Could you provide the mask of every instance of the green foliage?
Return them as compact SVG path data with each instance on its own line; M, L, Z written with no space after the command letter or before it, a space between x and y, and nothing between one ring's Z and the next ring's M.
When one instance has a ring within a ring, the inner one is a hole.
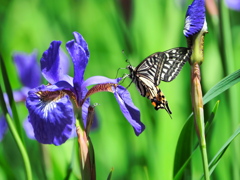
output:
M240 81L240 70L238 70L234 72L223 79L219 82L206 93L203 98L204 104L208 103L210 100L214 98L228 89L232 86L236 84Z
M186 47L186 41L183 35L185 13L191 1L181 5L175 0L129 1L124 5L119 1L108 0L104 1L93 0L83 1L67 0L69 1L25 0L21 1L15 0L10 1L2 0L0 10L0 49L6 68L6 72L1 62L1 70L0 85L2 90L7 93L11 101L11 91L7 88L11 86L13 90L20 89L21 85L12 60L12 52L19 51L30 52L37 48L39 59L52 40L62 40L62 49L66 52L64 45L67 41L73 39L72 32L77 31L82 34L88 43L90 51L90 60L86 70L85 79L91 76L100 75L115 78L119 67L127 67L126 56L134 67L146 57L154 52L166 50L175 47ZM180 170L187 179L200 179L203 173L200 153L197 143L192 118L187 119L191 112L189 64L186 64L179 76L171 83L161 82L160 87L167 99L173 114L171 120L164 110L155 111L148 99L141 97L133 85L129 89L134 103L141 110L141 118L147 129L140 136L136 137L131 126L127 122L121 112L112 94L103 92L91 95L91 102L101 104L95 108L100 126L89 134L94 147L97 179L148 179L178 179L176 175ZM240 179L240 162L239 131L240 115L239 111L240 107L239 96L240 88L239 79L240 55L239 18L240 12L230 11L222 2L221 6L221 17L207 13L208 29L209 33L205 35L204 61L201 67L203 91L207 92L204 97L204 103L205 119L209 119L210 124L207 136L207 143L212 179ZM78 152L76 139L71 139L61 146L43 145L27 137L25 133L21 134L23 121L28 114L24 103L17 103L16 108L20 121L15 118L14 106L12 108L14 125L25 146L30 162L33 179L81 179ZM26 179L23 160L11 132L8 131L0 144L0 179ZM221 100L216 112L212 110L217 100ZM122 76L128 70L119 70L118 76ZM127 79L122 85L126 87L131 81ZM5 84L8 76L10 85ZM214 121L210 118L214 112ZM125 55L121 51L125 49ZM0 112L4 112L2 106ZM72 68L70 74L73 75Z

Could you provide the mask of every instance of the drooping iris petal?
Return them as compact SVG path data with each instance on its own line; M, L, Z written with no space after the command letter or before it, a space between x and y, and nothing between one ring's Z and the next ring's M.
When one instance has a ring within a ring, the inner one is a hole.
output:
M88 86L96 84L102 84L109 83L116 84L120 82L121 78L113 79L108 78L103 76L93 76L89 78L82 83L82 88L86 88Z
M27 94L26 93L31 89L27 88L22 88L22 90L18 91L13 91L13 95L15 103L16 102L24 102L26 100ZM7 97L6 103L9 104L8 99Z
M112 79L102 76L94 76L89 78L85 81L84 81L81 87L82 91L84 89L86 90L85 93L82 94L83 97L85 97L87 91L86 87L91 85L98 84L110 83L117 84L120 80L121 78L116 79ZM90 104L89 99L86 99L82 107L82 116L84 124L85 126L86 124L88 108L89 104Z
M26 101L26 105L28 109L29 113L29 121L32 125L34 131L35 137L40 143L49 144L60 145L66 141L71 135L75 120L74 116L73 107L68 95L62 95L53 99L50 97L54 95L47 96L47 95L43 94L53 89L46 86L42 85L30 91L29 90L29 95Z
M89 78L82 84L82 88L85 88L90 85L99 84L94 87L101 85L102 84L108 85L108 86L102 86L103 89L100 89L96 88L99 90L94 89L95 92L100 91L104 91L113 92L116 99L119 105L122 112L125 117L133 127L136 134L137 135L139 135L145 128L144 124L140 121L140 112L136 106L133 103L129 93L126 88L117 84L120 82L121 78L113 79L107 78L103 76L94 76ZM108 87L109 86L113 89L109 91ZM117 86L113 86L110 84L113 84ZM93 89L89 90L90 91Z
M204 25L205 21L205 7L204 0L194 0L193 2L188 8L186 15L184 31L183 32L186 37L192 36L197 33L200 32Z
M30 54L29 55L25 53L14 53L13 57L14 61L18 74L19 77L23 85L29 88L33 88L39 85L41 80L41 73L40 68L37 62L37 54L38 53L34 52Z
M77 93L78 91L78 101L80 101L82 97L81 90L81 85L83 82L84 74L86 67L88 63L89 55L87 44L86 42L80 34L75 32L74 35L76 39L76 43L74 40L67 42L66 47L72 59L74 66L74 78L73 83L76 90ZM80 44L78 43L79 41L80 43Z
M61 54L60 56L60 49L61 41L52 41L49 48L44 52L40 61L41 63L41 67L42 73L45 78L49 83L54 84L59 81L67 79L69 79L69 77L66 73L66 67L64 67L64 64L68 61L64 59L61 58L66 58Z
M127 89L122 86L118 85L116 89L114 87L113 89L115 98L120 106L122 112L125 117L132 126L137 136L143 132L145 128L144 124L140 121L140 112L137 107L133 104L131 97Z

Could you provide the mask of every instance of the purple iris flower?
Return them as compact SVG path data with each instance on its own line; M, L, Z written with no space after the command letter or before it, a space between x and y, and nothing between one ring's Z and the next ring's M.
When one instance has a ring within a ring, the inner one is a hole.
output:
M15 66L16 67L18 76L23 86L20 90L17 90L13 91L13 94L15 102L24 102L26 99L28 91L33 88L39 85L40 85L41 79L40 69L38 64L37 61L37 55L36 51L35 51L30 54L28 54L21 52L17 52L13 54L13 58ZM4 94L4 98L8 105L8 99L6 94Z
M22 84L25 88L27 88L31 89L41 84L41 77L40 70L39 66L37 62L37 54L35 50L34 52L28 55L29 54L23 53L14 53L13 58L15 65L17 69L18 75Z
M206 28L206 22L205 11L205 7L204 0L194 0L192 4L190 5L189 6L186 15L184 31L183 32L184 34L187 38L194 35L198 33L204 28Z
M13 54L13 58L15 66L16 67L18 76L23 86L20 90L17 90L13 91L13 94L15 102L24 102L26 99L28 91L33 88L39 85L41 80L40 74L40 70L39 66L37 62L37 54L35 50L33 53L29 54L24 53L20 52L16 52ZM3 115L0 118L0 141L1 141L7 129L7 124L5 119ZM7 94L4 94L4 98L6 103L8 107L9 112L11 115L11 108L10 110Z
M66 47L71 57L74 67L74 76L73 78L69 76L63 71L62 60L59 50L61 43L60 41L53 41L48 49L43 54L41 61L41 67L42 73L45 78L51 85L41 85L29 91L26 103L29 113L29 121L32 125L35 137L40 143L49 144L60 145L66 141L71 135L74 129L75 121L75 112L81 110L82 114L82 119L86 127L86 123L89 103L89 98L84 98L87 94L86 86L93 84L111 85L113 87L112 91L119 103L122 111L133 127L138 136L144 129L144 125L140 121L140 114L138 109L133 104L127 90L123 91L122 86L117 85L118 81L99 76L92 77L84 82L84 74L89 58L89 52L87 43L79 33L73 32L75 39L67 42ZM98 91L104 91L105 89L101 89Z

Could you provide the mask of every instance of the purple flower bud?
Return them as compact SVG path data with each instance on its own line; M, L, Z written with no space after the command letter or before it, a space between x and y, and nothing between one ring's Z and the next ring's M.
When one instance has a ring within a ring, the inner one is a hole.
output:
M193 2L188 8L186 15L184 31L183 32L186 37L189 37L194 35L200 32L204 26L205 20L205 7L204 0L194 0Z

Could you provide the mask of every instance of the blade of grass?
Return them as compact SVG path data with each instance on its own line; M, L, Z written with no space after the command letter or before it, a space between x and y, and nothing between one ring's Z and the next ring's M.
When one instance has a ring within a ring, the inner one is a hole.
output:
M204 104L205 104L214 98L230 88L231 87L236 84L240 81L240 70L238 70L236 71L224 78L220 81L214 86L204 95L203 100ZM188 158L185 157L185 161L180 161L180 159L178 159L178 162L176 158L175 159L174 174L174 178L179 179L180 175L182 174L184 170L183 166L186 167L186 161L189 162ZM191 113L179 137L178 144L176 150L176 151L181 152L183 152L181 148L180 142L183 142L185 137L182 135L185 130L186 132L188 128L185 127L193 114L194 113ZM208 132L210 124L208 123L206 127L206 132ZM193 154L189 154L189 159L192 155ZM180 162L181 162L182 166L179 166ZM186 145L186 140L185 142L185 147ZM189 148L191 147L189 146L188 146Z
M236 69L237 63L237 59L234 59L234 52L236 44L234 42L234 38L238 37L238 34L234 34L233 31L234 27L233 23L232 23L235 18L231 17L231 12L224 1L221 1L217 4L219 4L219 17L220 19L218 28L220 29L219 39L220 43L218 43L220 48L221 57L225 74L229 74L231 72ZM235 88L231 88L227 93L228 98L229 114L230 118L231 116L231 120L230 122L232 126L232 130L235 129L236 124L240 123L239 122L239 105L240 107L239 100L239 92L240 91ZM240 179L238 164L235 163L240 161L239 150L240 152L240 147L236 144L234 144L231 153L233 154L231 163L233 168L232 174L232 178L235 179Z
M203 100L204 104L208 103L211 100L230 88L231 87L236 84L240 81L240 70L238 70L236 71L224 78L220 81L214 86L204 95ZM183 128L178 140L178 144L176 150L177 153L184 152L186 156L187 155L186 151L181 150L183 149L192 147L188 144L188 145L185 144L189 141L184 141L185 137L186 138L184 134L187 133L187 132L189 128L185 127L186 125L187 127L190 120L193 114L192 112L188 118L188 119ZM187 157L180 159L176 158L177 154L175 154L174 173L174 179L179 179L184 171L184 168L182 167L186 167L186 162L189 162L189 158L191 157L193 153L188 155L189 157L188 159ZM206 131L207 133L209 130L208 126L209 127L211 123L207 123L209 124L205 127L207 128ZM185 145L187 147L182 147L181 142L185 142L184 146ZM184 160L185 158L185 162Z
M240 127L238 127L238 128L226 142L216 154L210 162L209 164L210 174L212 174L212 173L218 164L221 159L228 148L229 146L233 141L240 133Z
M113 168L112 168L107 178L107 180L111 180L112 178Z
M183 128L179 137L179 138L176 150L174 164L174 180L184 179L184 175L183 174L187 166L196 150L199 145L198 140L194 146L194 148L191 152L190 150L192 146L191 145L192 143L190 142L195 142L195 141L191 139L196 139L189 134L192 134L188 132L191 132L193 129L193 121L190 119L191 115L183 127ZM219 103L219 101L217 101L207 121L205 126L206 134L207 134L213 122L215 116L218 109ZM187 174L187 177L189 178L192 176L189 174ZM188 142L187 146L186 143L186 142Z
M217 101L215 104L215 105L207 121L206 120L205 129L205 134L207 135L209 131L213 121L216 115L219 105L220 101Z
M0 54L0 60L2 76L4 83L5 88L8 96L9 102L9 104L11 108L14 121L15 126L20 137L24 144L24 142L22 128L21 128L22 126L19 119L17 111L16 106L13 95L12 90L9 79L7 73L7 71L2 57Z
M17 131L13 122L13 121L8 113L7 108L5 103L1 86L0 87L0 99L1 105L3 112L4 115L8 124L9 128L18 147L23 159L25 169L26 177L27 180L32 180L32 173L29 158L27 152L19 135Z
M240 81L240 70L238 70L236 71L224 78L220 81L214 86L204 95L203 100L204 104L208 103L211 100L225 91L231 87L236 84Z
M192 145L192 141L193 135L192 137L193 131L193 119L191 118L189 118L185 124L181 132L179 137L177 146L175 154L174 165L174 179L179 179L184 178L184 174L183 176L184 170L187 166L187 165L191 158L191 154L193 153L191 149ZM191 173L186 176L191 177ZM189 172L191 172L190 170Z

